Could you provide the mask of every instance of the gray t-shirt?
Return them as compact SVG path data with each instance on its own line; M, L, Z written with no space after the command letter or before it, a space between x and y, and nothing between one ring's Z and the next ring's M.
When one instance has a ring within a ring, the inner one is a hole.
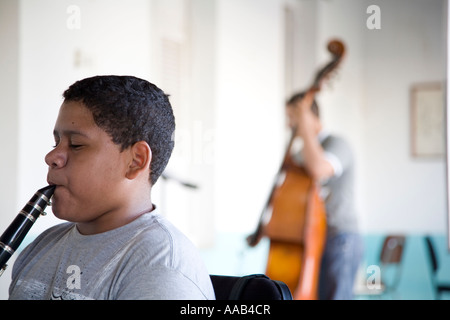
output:
M63 223L50 228L40 235L20 253L14 265L12 273L12 282L9 289L9 299L56 299L63 300L86 299L113 300L162 299L166 300L185 299L215 299L214 293L210 278L196 247L178 230L163 217L159 216L156 209L150 213L145 214L128 224L113 230L93 235L83 235L79 233L75 223Z
M321 195L325 202L327 217L328 230L330 234L336 234L342 232L358 232L358 226L357 215L354 203L354 185L355 165L352 151L348 143L342 138L323 131L319 135L319 139L324 150L324 154L327 159L334 168L334 175L325 181L321 181ZM295 161L301 164L303 161L301 154L301 147L294 156Z

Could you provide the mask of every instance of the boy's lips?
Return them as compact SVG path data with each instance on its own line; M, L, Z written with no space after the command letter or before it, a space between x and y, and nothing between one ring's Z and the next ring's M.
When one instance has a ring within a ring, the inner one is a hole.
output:
M60 186L62 185L58 183L53 180L48 179L47 182L48 184L56 187L56 189L59 185Z

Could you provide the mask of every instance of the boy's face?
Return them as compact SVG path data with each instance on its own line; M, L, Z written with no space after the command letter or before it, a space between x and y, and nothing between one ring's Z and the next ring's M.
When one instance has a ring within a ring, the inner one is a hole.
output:
M74 222L89 222L97 219L102 216L112 216L108 214L120 210L120 200L123 195L120 188L126 183L125 174L129 161L127 151L120 152L120 147L113 143L109 135L95 124L91 111L79 102L70 101L62 103L54 130L55 148L45 156L45 160L49 167L47 179L49 184L56 184L56 188L52 200L52 210L58 218Z

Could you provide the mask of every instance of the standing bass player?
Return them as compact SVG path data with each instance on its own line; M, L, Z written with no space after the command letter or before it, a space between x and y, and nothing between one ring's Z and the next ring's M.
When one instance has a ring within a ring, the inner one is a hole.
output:
M363 250L362 239L359 233L357 217L354 206L354 161L350 145L342 138L328 133L323 127L319 115L319 109L312 92L294 94L287 102L286 109L291 129L295 129L295 135L302 141L301 146L293 155L294 161L304 167L313 180L317 181L320 186L320 193L325 203L326 208L327 226L326 242L321 265L319 285L319 299L326 300L344 300L353 299L353 287L355 278L362 256Z

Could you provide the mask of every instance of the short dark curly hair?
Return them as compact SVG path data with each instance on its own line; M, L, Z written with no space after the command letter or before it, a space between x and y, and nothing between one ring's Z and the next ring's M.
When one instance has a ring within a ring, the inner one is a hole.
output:
M166 167L174 147L174 140L175 120L169 98L161 89L148 81L131 76L123 76L107 75L105 76L96 76L77 81L68 88L63 94L64 101L75 101L83 103L92 113L96 124L111 136L113 142L121 147L122 151L139 141L146 141L150 146L152 153L152 158L150 166L150 181L153 186Z

